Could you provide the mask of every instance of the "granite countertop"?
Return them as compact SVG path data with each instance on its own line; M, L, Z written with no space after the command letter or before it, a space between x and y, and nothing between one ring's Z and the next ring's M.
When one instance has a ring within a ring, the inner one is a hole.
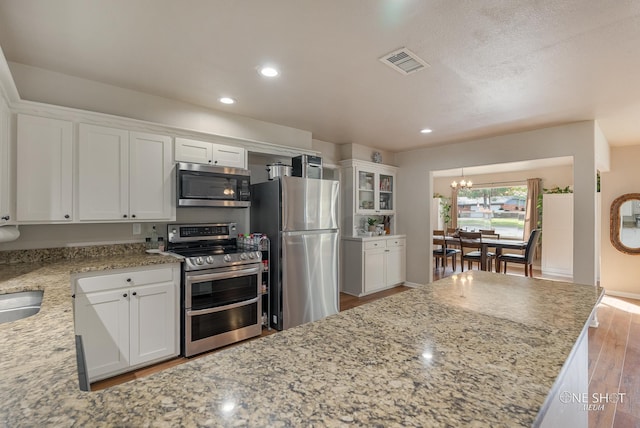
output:
M80 392L77 381L69 276L74 264L66 262L31 270L9 269L8 280L0 268L0 289L22 283L45 287L45 298L40 315L0 326L0 403L0 425L9 426L302 426L531 426L602 293L600 288L475 271L410 290L310 323L236 346L125 384L95 392Z
M363 241L380 240L385 239L402 238L406 238L406 235L375 235L370 237L368 236L342 236L342 238L340 239L346 240L359 241Z

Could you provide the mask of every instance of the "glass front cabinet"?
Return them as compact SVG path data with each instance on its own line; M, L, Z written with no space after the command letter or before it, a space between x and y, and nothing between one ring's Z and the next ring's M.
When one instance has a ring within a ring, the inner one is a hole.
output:
M387 171L385 172L365 166L355 166L357 191L355 193L355 202L356 212L362 214L393 214L395 207L394 191L395 187L395 172Z
M389 218L391 234L395 232L395 197L396 175L397 167L358 160L346 160L340 162L341 170L343 233L359 236L361 232L366 231L368 218L376 219L376 224L381 224L385 217Z

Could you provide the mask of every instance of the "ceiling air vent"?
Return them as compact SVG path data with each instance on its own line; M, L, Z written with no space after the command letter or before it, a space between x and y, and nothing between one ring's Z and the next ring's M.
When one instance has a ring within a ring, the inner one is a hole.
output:
M406 48L401 48L380 58L380 61L391 67L402 74L407 75L431 66L421 59L413 52Z

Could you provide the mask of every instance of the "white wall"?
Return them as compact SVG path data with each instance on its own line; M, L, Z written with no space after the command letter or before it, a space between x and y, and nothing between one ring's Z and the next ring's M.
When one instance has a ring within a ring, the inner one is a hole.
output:
M371 162L373 153L378 151L381 155L383 164L396 166L395 154L391 152L378 149L358 144L349 143L340 145L341 155L341 160L352 159L363 160Z
M638 165L640 158L640 144L635 146L615 147L611 148L611 165L610 172L601 172L601 196L602 200L601 217L601 286L609 292L631 297L640 298L640 256L621 253L614 248L610 240L610 211L611 203L618 197L627 193L640 193L640 169Z
M594 155L595 121L586 121L571 124L436 147L405 152L396 154L396 160L399 167L397 204L399 221L398 226L399 232L407 235L407 281L418 283L430 282L432 278L431 240L429 236L429 230L433 189L432 171L439 170L555 157L574 156L574 210L576 214L574 224L574 282L589 284L596 284L595 253L595 218L596 170Z

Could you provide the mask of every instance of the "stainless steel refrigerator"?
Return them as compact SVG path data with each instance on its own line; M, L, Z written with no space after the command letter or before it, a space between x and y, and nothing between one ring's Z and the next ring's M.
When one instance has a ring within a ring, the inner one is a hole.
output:
M339 185L338 181L285 176L275 180L251 185L251 206L250 215L251 231L265 233L271 239L270 281L271 325L280 331L339 312L338 266L338 215Z

